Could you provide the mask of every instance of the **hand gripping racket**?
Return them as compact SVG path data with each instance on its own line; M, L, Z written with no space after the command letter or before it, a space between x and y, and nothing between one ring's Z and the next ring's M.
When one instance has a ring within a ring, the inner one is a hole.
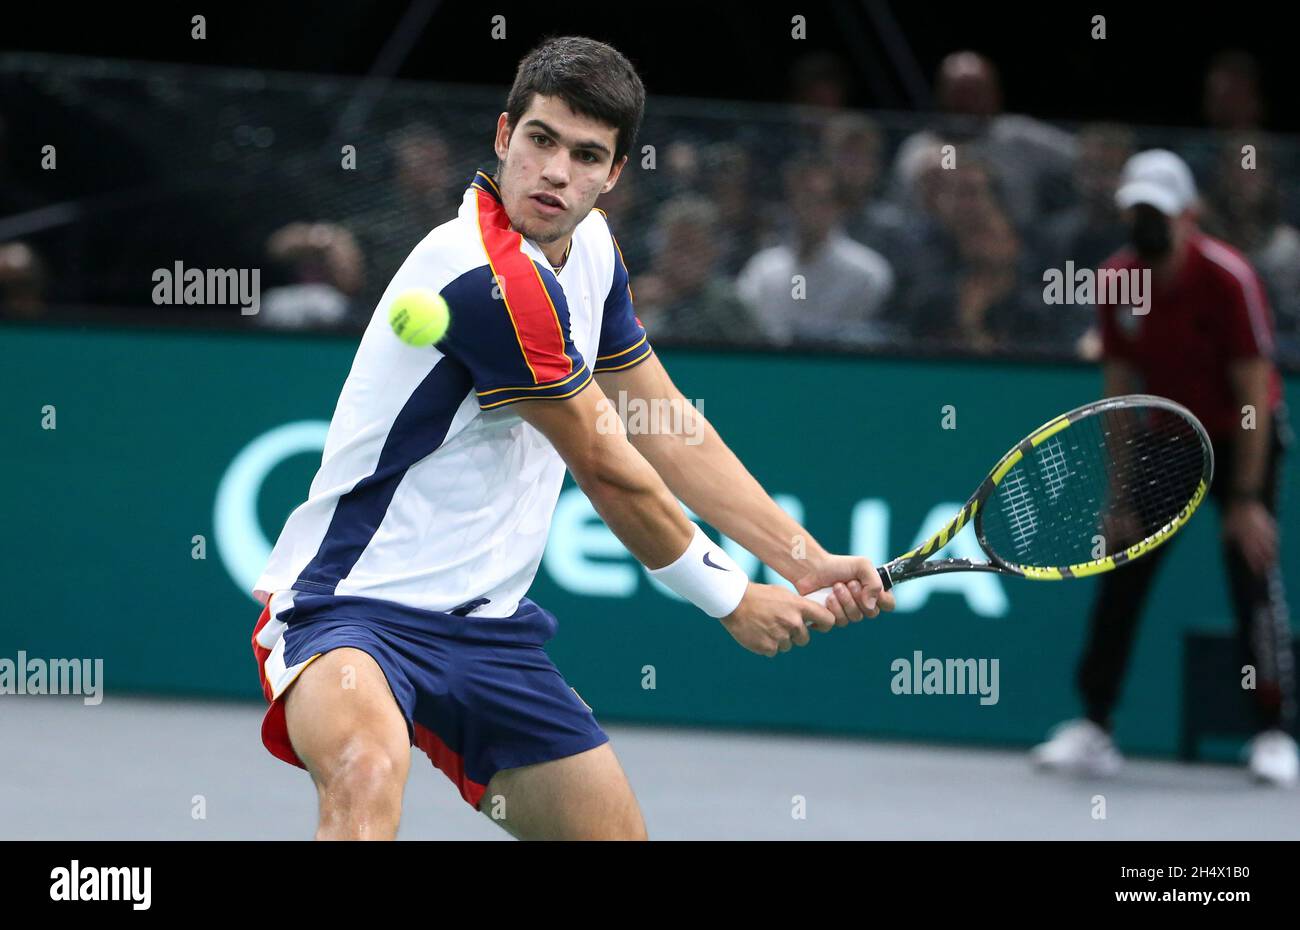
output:
M1051 581L1083 577L1113 570L1155 550L1184 526L1203 500L1214 475L1213 449L1203 426L1189 410L1167 399L1150 395L1125 395L1090 403L1059 416L1038 428L1005 454L955 517L922 545L877 568L885 589L912 579L954 571L984 571ZM931 557L940 551L968 522L972 522L977 541L989 561ZM822 605L833 590L828 586L806 596Z

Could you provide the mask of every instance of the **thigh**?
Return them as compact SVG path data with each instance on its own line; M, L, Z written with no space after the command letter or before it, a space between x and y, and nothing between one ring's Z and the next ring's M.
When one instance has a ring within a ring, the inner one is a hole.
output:
M480 810L517 838L529 840L646 839L645 825L639 805L610 743L606 742L595 748L559 759L498 771L491 779L480 803Z
M395 774L404 779L410 765L410 739L407 724L383 671L372 656L359 648L342 647L331 650L310 662L281 699L285 702L286 725L293 748L318 784L328 784L337 770L359 751L380 752L392 762Z

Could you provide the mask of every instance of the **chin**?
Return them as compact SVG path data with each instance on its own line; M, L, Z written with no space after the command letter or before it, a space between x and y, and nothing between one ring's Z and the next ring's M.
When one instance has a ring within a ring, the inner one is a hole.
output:
M520 233L527 238L542 244L553 242L561 238L573 230L550 224L540 224L524 223L515 227L516 231Z

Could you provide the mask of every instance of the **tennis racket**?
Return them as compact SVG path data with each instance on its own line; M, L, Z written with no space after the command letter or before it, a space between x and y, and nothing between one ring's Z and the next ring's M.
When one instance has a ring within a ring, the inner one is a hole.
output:
M1110 571L1152 552L1182 528L1201 504L1213 479L1213 449L1203 426L1189 410L1167 399L1150 395L1125 395L1090 403L1059 416L1035 430L1005 454L955 517L922 545L877 568L885 589L912 579L955 571L985 571L1051 581L1084 577ZM970 521L987 562L955 558L931 559ZM828 586L806 596L822 605L833 590Z

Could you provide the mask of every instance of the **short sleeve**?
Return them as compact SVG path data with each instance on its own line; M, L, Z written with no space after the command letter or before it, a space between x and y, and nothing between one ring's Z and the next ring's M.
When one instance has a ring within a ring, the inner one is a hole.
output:
M1229 270L1233 272L1226 280L1227 327L1226 342L1229 358L1272 357L1273 348L1272 317L1266 294L1259 277L1244 259L1233 256L1237 259Z
M480 406L483 411L530 399L562 399L578 393L590 382L591 373L571 340L569 313L562 289L550 274L543 274L534 261L521 253L516 253L518 260L505 263L498 261L495 275L491 263L457 277L440 291L450 308L451 325L437 348L464 365L469 370Z
M594 371L598 373L630 368L649 357L651 350L646 331L635 313L627 268L617 242L611 235L614 248L614 270L609 292L604 303L599 343Z

